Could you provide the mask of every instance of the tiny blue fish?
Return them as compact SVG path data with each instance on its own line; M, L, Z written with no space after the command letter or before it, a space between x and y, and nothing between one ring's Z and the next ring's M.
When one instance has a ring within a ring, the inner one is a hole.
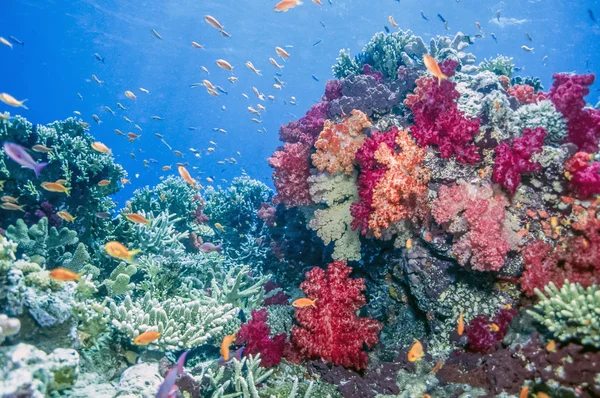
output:
M319 79L313 74L312 76L313 80L317 81L318 83Z
M19 45L24 46L25 43L21 41L15 37L13 36L9 36L9 40L14 43Z
M322 40L319 40L313 44L313 47L318 45L324 40L320 39Z
M592 10L590 9L587 10L590 18L593 22L596 22L596 19Z
M101 57L98 53L94 53L93 56L99 61L103 63L105 62L103 61L105 61L103 57Z
M494 40L497 44L497 38L495 34L493 33L492 32L490 36L494 39Z
M427 21L429 21L429 19L425 16L423 11L421 9L421 14L420 12L422 19L423 19Z
M215 86L216 89L222 93L228 95L228 92L226 90L219 86Z
M437 15L438 17L441 21L441 22L445 23L446 21L442 15L438 13Z
M321 21L320 20L320 24L321 24L323 28L326 28L325 24Z
M387 31L385 32L389 34L390 32L389 28L386 26L384 26L384 30Z

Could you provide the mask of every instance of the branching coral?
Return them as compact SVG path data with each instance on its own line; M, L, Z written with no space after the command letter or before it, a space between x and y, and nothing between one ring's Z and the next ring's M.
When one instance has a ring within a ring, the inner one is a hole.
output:
M366 368L368 360L367 354L363 350L363 345L372 348L378 341L378 334L383 326L375 320L367 318L359 318L356 313L366 302L363 292L366 288L364 279L350 279L351 268L343 261L335 261L328 266L327 272L316 266L306 274L306 279L300 286L308 298L316 300L316 308L311 306L297 309L295 317L299 324L292 329L292 341L295 349L302 358L321 358L328 362L358 369Z
M480 156L476 147L472 144L473 136L479 132L479 120L466 118L458 109L456 101L460 96L453 83L448 80L443 80L439 85L437 78L424 76L417 80L417 87L414 94L408 95L405 104L413 113L415 124L411 128L411 132L420 146L438 145L442 158L449 158L454 155L459 162L466 163L474 163L480 160ZM452 60L447 60L439 66L447 76L452 76L458 63Z
M311 148L300 142L291 144L287 144L275 152L269 160L270 166L274 168L273 177L273 182L277 190L277 194L272 201L276 204L283 204L287 208L310 205L311 201L307 179L310 175L309 154Z
M386 167L386 172L378 182L373 191L372 212L369 219L369 227L376 237L381 237L382 229L388 228L390 224L408 217L417 198L425 193L427 189L426 185L429 180L428 170L422 167L425 151L416 144L406 130L398 130L394 143L399 147L399 152L392 151L387 144L381 144L374 154L374 159Z
M568 134L567 141L577 145L579 151L590 153L598 152L598 142L600 138L600 111L592 109L584 109L586 104L584 98L590 92L589 88L594 82L595 76L591 74L585 75L553 74L554 82L547 96L552 101L556 108L567 120L567 124Z
M570 283L567 279L559 290L552 281L544 287L545 294L536 288L535 293L541 301L533 307L533 310L526 311L543 325L547 327L554 337L562 341L576 340L585 345L600 347L600 290L596 284L585 289L580 284Z
M457 257L458 262L463 266L470 262L472 268L479 271L496 271L503 267L509 249L509 231L505 224L506 216L505 209L510 204L504 195L495 195L491 186L487 185L480 187L468 184L455 184L450 187L442 186L438 193L438 199L432 204L432 212L435 219L438 223L448 224L447 229L455 235L455 243L453 247L453 252Z
M221 367L215 372L210 368L206 373L206 377L211 385L213 391L212 398L229 398L233 397L252 398L260 398L258 387L261 384L273 373L273 370L267 370L260 366L261 360L260 355L245 357L240 361L235 358L233 359L234 367L233 373L229 379L225 381L225 368Z
M512 146L505 142L500 143L496 148L496 156L493 168L493 181L500 184L507 189L511 194L515 193L521 181L522 174L541 170L541 165L536 162L532 162L531 158L534 153L538 153L542 151L542 146L547 133L543 128L538 127L534 130L528 129L524 130L521 137L514 139Z
M326 119L323 130L320 134L318 139L315 143L316 153L311 155L313 165L321 172L326 171L332 174L342 172L348 175L354 173L355 154L362 145L366 136L362 131L371 126L371 122L365 114L358 110L352 110L351 115L340 123L336 123Z

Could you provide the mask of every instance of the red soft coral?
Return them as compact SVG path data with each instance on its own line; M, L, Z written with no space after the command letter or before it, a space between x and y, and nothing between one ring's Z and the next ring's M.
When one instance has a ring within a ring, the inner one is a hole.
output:
M571 75L563 73L553 74L554 82L547 96L553 103L558 111L562 113L567 120L568 137L566 141L576 144L579 151L593 153L598 151L598 142L600 138L600 111L592 109L584 109L586 104L584 97L590 92L589 88L594 82L596 76L592 74L582 75Z
M517 312L516 310L509 310L503 309L498 312L493 319L483 315L479 315L472 320L466 328L469 350L477 352L484 353L488 352L502 341L508 329L510 323Z
M261 359L261 366L268 368L280 364L283 355L286 343L286 334L284 333L277 335L272 338L270 336L271 329L267 322L268 318L268 312L264 309L252 311L252 319L243 325L237 334L237 339L235 343L238 345L245 344L244 355L251 355L255 356L260 353Z
M531 158L534 153L538 153L542 151L542 147L547 133L542 127L538 127L533 130L527 127L523 132L522 137L516 138L513 143L512 147L505 142L500 143L496 148L496 156L493 168L493 179L495 183L499 183L513 194L515 193L521 181L521 175L525 173L530 173L536 171L541 170L541 164L532 162Z
M282 125L279 132L281 141L289 143L296 143L300 142L310 146L312 146L323 128L324 122L329 113L329 102L320 102L313 105L309 111L307 111L305 116L296 121L291 121L286 125Z
M580 197L585 198L596 194L600 194L600 162L593 162L593 156L584 152L579 152L565 162L566 171L570 173L570 178L569 185L570 189L576 192Z
M276 204L284 204L286 208L298 206L306 206L312 203L307 179L310 175L309 152L311 147L299 142L292 144L286 144L282 149L281 147L268 159L270 166L274 168L273 177L273 181L278 193L272 201Z
M507 90L508 94L516 98L520 104L531 104L536 103L541 100L545 99L545 94L541 92L535 93L534 87L526 84L522 85L517 84Z
M435 145L439 147L442 158L449 158L454 155L460 163L475 163L481 159L477 149L472 143L474 135L478 133L480 125L478 119L470 119L464 116L458 109L456 100L461 96L455 87L455 83L445 80L438 84L437 78L423 76L417 80L417 87L414 93L407 96L404 104L411 109L414 119L414 125L410 130L420 146ZM446 60L439 66L448 76L452 76L457 65L456 61Z
M438 193L438 198L433 204L433 216L438 223L447 224L452 221L446 228L455 235L455 243L453 247L453 252L459 263L463 266L470 262L472 268L481 271L498 271L503 265L510 247L508 240L509 233L504 223L506 218L505 209L509 204L508 200L502 195L494 195L493 189L489 186L479 187L467 184L457 184L450 187L442 186Z
M320 359L347 367L353 367L360 370L366 368L368 361L368 356L363 350L363 345L371 348L378 343L378 334L383 327L378 321L368 318L361 318L357 316L358 310L367 303L362 293L366 288L364 278L354 279L349 278L352 269L346 265L346 261L335 261L328 266L327 272L317 267L307 272L306 279L300 286L308 298L317 299L315 308L311 306L296 309L295 317L299 324L292 329L292 341L295 351L301 358L310 359Z

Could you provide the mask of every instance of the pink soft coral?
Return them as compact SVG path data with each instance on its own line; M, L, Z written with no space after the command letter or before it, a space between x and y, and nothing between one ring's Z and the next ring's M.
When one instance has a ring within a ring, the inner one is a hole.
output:
M481 271L497 271L503 266L507 253L510 249L508 241L508 229L503 225L506 217L505 209L510 204L504 195L495 195L492 188L488 185L480 187L468 184L456 184L450 187L442 186L438 193L438 198L433 204L433 216L438 223L446 224L452 222L447 228L451 232L455 234L455 243L452 249L459 263L464 266L470 262L472 268Z
M364 278L354 279L349 278L352 269L346 265L346 261L335 261L328 266L327 272L317 267L307 272L306 279L300 286L308 298L317 299L315 308L311 306L296 309L295 317L299 324L292 329L292 340L294 351L300 358L311 359L320 359L347 367L353 367L360 370L366 368L368 361L368 356L363 350L363 346L371 348L378 343L378 334L383 327L378 321L368 318L361 318L357 316L358 311L366 302L363 292L366 288Z
M310 175L309 155L310 147L305 144L300 142L292 144L287 144L282 148L280 147L269 159L270 166L274 168L273 177L273 181L278 193L272 201L276 204L284 204L286 208L298 206L306 206L312 203L307 179Z
M567 120L567 124L568 134L567 141L576 144L579 151L593 153L598 151L598 142L600 138L600 111L591 109L584 109L586 104L584 97L590 92L589 88L594 82L596 76L592 74L582 75L571 75L563 73L553 74L554 82L548 94L548 98L552 101L558 111L562 113Z
M408 217L415 202L415 199L426 192L429 179L428 169L422 167L425 151L417 145L406 130L398 130L395 141L399 149L396 153L386 143L382 143L374 154L374 158L386 168L386 172L378 182L373 191L372 198L372 210L369 220L369 227L377 238L381 237L382 229L388 228L390 224Z
M329 102L320 102L313 105L309 111L307 111L305 116L296 121L291 121L286 125L282 125L279 132L281 141L289 143L296 143L300 142L310 146L312 146L323 128L323 124L329 113Z
M600 194L600 162L593 162L593 156L584 152L579 152L565 162L565 169L570 175L569 187L579 195L580 197L585 198L596 194Z
M454 83L444 79L439 85L436 78L423 76L417 80L417 87L414 93L407 96L404 104L411 109L414 119L414 125L410 130L420 146L438 145L442 158L449 158L454 155L460 163L475 163L481 159L477 149L472 143L474 135L478 133L480 125L478 120L465 117L458 109L456 101L460 96ZM439 66L449 77L454 75L454 71L458 63L452 60L446 60Z
M366 136L362 131L372 125L367 115L358 110L352 110L351 115L341 123L336 123L327 119L324 124L323 130L315 144L316 152L311 156L313 165L321 172L325 170L331 174L342 172L349 175L353 173L355 169L355 155L364 142Z
M272 338L270 337L271 329L267 322L268 318L268 311L264 309L252 311L252 319L243 325L237 334L237 339L235 343L238 345L245 344L244 355L251 355L255 356L260 353L261 359L261 366L267 368L280 364L283 355L286 343L286 334L284 333L277 335Z
M484 315L479 315L470 321L466 329L469 349L476 352L484 353L488 352L499 344L503 339L506 334L509 325L513 318L517 314L517 310L510 310L502 309L491 319Z
M496 156L493 168L493 179L495 183L499 183L513 194L515 193L521 181L521 175L525 173L530 173L536 171L541 170L541 164L532 162L531 158L534 153L538 153L542 151L542 146L547 133L542 127L538 127L533 130L527 127L523 132L522 137L516 138L513 143L512 147L505 142L500 143L496 148Z
M526 84L522 85L517 84L507 90L508 94L516 98L520 105L536 103L541 100L545 99L545 94L541 92L535 94L535 89L531 86Z

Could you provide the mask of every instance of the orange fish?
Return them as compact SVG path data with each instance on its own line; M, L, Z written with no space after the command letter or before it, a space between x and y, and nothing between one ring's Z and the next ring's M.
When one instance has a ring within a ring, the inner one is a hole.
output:
M430 398L432 397L428 394L424 394L422 398Z
M295 300L292 304L293 307L298 308L303 308L311 306L315 308L317 308L315 304L315 303L318 299L317 297L313 300L312 300L308 298L302 298Z
M127 214L125 217L129 220L135 223L146 224L150 221L141 215L136 213L130 213L132 214Z
M97 185L101 187L107 186L111 183L109 182L111 181L104 179L100 181L99 181Z
M106 252L112 257L123 260L133 264L135 255L141 252L140 248L135 250L130 251L122 244L116 241L110 241L106 243L105 248Z
M443 365L443 361L440 359L436 364L432 370L431 369L431 374L434 374L441 369Z
M464 332L464 323L463 312L460 312L458 323L458 327L457 330L458 334L462 336L462 335Z
M494 332L498 332L500 329L498 325L494 323L493 322L490 326L489 324L490 331Z
M196 181L192 178L187 170L184 166L179 166L178 169L180 176L189 184L193 186L195 186L196 185Z
M535 394L536 398L550 398L550 397L547 393L541 392L539 392Z
M556 352L556 344L554 340L549 340L548 344L546 346L546 350L550 352Z
M529 394L529 390L527 386L524 386L521 391L519 397L520 398L527 398Z
M439 65L434 58L429 55L425 54L423 58L424 63L428 71L434 75L438 80L438 85L442 84L441 83L441 80L445 80L449 78L444 74L442 72L439 66Z
M13 203L7 202L3 202L0 204L0 208L5 209L3 210L15 211L17 210L25 212L24 208L23 210L24 205L18 205Z
M100 142L93 142L91 145L92 149L93 149L98 152L105 153L111 153L111 150L104 144Z
M233 335L226 335L223 339L221 345L220 352L222 357L224 361L229 361L230 357L230 354L229 347L236 339L237 338L235 334L231 334Z
M411 249L412 247L412 239L410 238L406 241L406 245L405 245L407 249Z
M56 213L60 218L68 222L75 222L73 221L77 218L75 217L73 217L69 212L65 211L60 211Z
M55 279L53 280L68 281L78 281L82 273L78 274L70 270L65 268L60 267L55 269L50 272L50 278Z
M70 196L70 190L73 188L69 187L65 187L61 184L50 182L44 182L40 184L42 188L48 191L53 192L57 192L64 193L68 196Z
M424 355L423 347L420 341L419 341L415 339L415 342L411 348L408 353L408 360L411 362L416 362L422 359Z
M303 4L300 0L283 0L276 4L274 11L279 12L286 12L290 9Z
M134 344L139 345L147 345L152 342L157 340L161 335L160 333L156 331L149 330L137 336L134 340Z

